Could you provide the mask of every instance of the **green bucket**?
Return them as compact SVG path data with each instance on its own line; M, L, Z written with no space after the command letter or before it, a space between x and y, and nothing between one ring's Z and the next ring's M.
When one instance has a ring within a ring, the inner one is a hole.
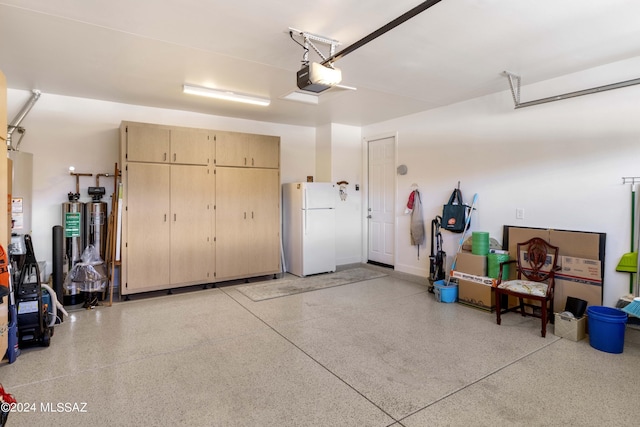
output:
M497 279L499 277L500 267L500 263L505 262L509 260L509 254L497 254L491 253L487 255L487 267L488 277L495 278ZM509 273L509 266L505 265L503 268L502 280L507 280Z

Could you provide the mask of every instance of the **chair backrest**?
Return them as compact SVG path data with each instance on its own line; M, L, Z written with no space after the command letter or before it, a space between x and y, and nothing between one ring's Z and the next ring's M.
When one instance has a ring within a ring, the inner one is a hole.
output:
M542 282L554 278L558 263L558 255L559 247L551 245L541 238L535 237L527 241L517 244L517 262L518 278L522 280L522 276L531 281ZM554 284L552 279L550 285Z

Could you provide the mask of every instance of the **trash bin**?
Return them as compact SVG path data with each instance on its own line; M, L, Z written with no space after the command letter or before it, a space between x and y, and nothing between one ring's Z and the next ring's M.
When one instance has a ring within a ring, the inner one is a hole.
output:
M610 353L623 353L624 339L627 320L627 314L620 309L601 306L590 306L587 308L588 324L588 329L590 345L598 350Z

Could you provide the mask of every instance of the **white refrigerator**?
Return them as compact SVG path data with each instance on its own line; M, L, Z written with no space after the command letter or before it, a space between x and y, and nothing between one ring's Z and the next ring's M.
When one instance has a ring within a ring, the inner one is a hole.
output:
M314 274L336 271L335 224L335 210L337 191L334 185L330 183L320 183L299 182L283 184L282 194L283 200L283 246L285 267L287 272L302 277Z

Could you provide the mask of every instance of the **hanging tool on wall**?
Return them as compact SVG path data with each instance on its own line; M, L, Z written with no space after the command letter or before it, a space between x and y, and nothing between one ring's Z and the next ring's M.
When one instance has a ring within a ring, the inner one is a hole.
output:
M420 245L424 243L424 238L425 232L424 227L424 223L422 215L422 208L420 192L419 192L417 184L413 184L411 193L408 200L406 212L411 215L410 222L410 236L411 244L417 246L418 260L419 258L419 251Z
M636 185L640 183L640 177L623 177L623 184L631 183L631 222L630 245L630 251L622 256L616 268L616 271L630 273L629 280L629 292L634 295L634 275L637 271L638 254L635 249L636 231L635 233L636 214Z

